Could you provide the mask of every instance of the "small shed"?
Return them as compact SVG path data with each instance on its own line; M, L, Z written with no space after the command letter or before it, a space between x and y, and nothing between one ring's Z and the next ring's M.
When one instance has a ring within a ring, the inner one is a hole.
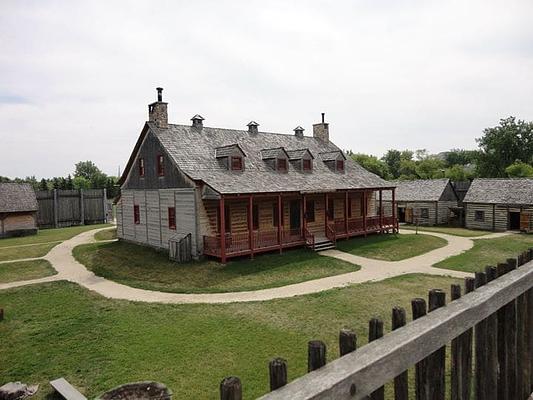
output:
M474 179L463 201L465 209L466 221L466 227L472 229L478 229L498 231L513 230L519 230L527 232L533 232L533 178L514 178L500 179L491 178L487 179Z
M428 180L396 181L396 190L397 214L399 222L416 224L429 226L449 223L450 219L451 209L456 209L458 205L458 197L449 179L432 179ZM386 211L390 210L392 199L389 193L383 192L383 205Z
M38 208L37 200L34 190L30 184L8 183L0 183L0 238L14 236L19 236L35 234L37 233L36 215Z

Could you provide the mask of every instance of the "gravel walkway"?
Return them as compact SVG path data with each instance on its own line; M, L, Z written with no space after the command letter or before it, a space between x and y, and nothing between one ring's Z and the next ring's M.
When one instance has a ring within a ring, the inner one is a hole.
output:
M281 287L243 292L199 294L186 294L168 293L134 288L99 277L87 269L72 256L72 249L78 245L95 242L94 233L110 228L103 228L84 232L56 246L45 257L59 274L45 278L0 284L0 290L45 282L64 280L76 283L107 298L146 302L184 304L207 303L224 303L262 301L303 295L370 281L377 281L404 274L419 273L463 278L473 274L431 267L435 263L453 255L459 254L473 247L473 239L431 232L423 232L426 234L440 237L449 241L446 246L412 258L396 262L382 261L360 257L336 250L325 251L319 254L344 260L362 266L359 271L313 280ZM506 235L506 233L496 233L480 237L478 239L488 239ZM414 234L414 232L405 230L404 234Z

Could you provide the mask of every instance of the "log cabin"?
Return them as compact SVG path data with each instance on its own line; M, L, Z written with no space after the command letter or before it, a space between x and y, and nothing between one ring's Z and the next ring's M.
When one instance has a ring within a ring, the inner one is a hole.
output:
M395 207L387 215L379 205L384 192L390 192L394 202L394 185L369 172L350 159L329 139L329 124L324 121L313 125L313 136L306 136L301 125L294 129L294 134L267 133L259 130L259 124L251 120L243 130L206 127L202 116L195 114L190 125L168 124L167 103L162 101L162 88L157 88L157 101L149 105L149 119L145 124L120 179L121 195L117 203L117 226L120 239L171 251L176 246L185 255L178 260L210 256L225 262L229 258L295 247L304 246L319 250L333 247L337 239L372 233L397 232Z
M417 224L426 226L446 224L450 221L451 211L457 209L459 199L452 184L448 178L441 179L416 180L408 181L398 181L394 183L397 185L396 192L396 198L398 221L413 224ZM392 198L387 191L383 197L384 207L390 212Z
M472 229L478 229L498 231L513 230L520 230L526 232L533 232L533 178L499 179L480 179L473 181L464 199L466 227Z
M36 217L38 206L36 196L34 190L30 184L10 183L0 183L0 238L36 234L38 230L37 228Z

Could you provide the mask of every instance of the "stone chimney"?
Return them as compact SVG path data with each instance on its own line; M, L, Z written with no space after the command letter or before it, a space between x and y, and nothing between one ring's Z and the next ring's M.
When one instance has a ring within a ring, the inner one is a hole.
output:
M197 114L191 118L192 122L192 126L193 128L202 129L203 127L203 122L204 118L198 114Z
M304 128L300 127L302 126L298 126L294 129L295 135L298 138L303 138L304 136Z
M251 121L247 124L248 128L248 132L251 134L258 134L258 128L259 124L258 123L254 121Z
M318 139L324 142L329 142L329 124L324 122L325 118L325 113L322 113L322 122L317 124L313 124L313 137Z
M163 88L157 87L157 101L149 105L149 121L154 123L160 128L168 128L168 122L167 103L162 101L162 94Z

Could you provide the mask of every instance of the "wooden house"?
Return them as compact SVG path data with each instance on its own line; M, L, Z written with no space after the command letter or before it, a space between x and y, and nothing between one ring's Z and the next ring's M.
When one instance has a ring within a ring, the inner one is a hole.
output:
M399 222L423 225L427 226L432 225L447 224L450 218L451 210L457 208L459 199L449 179L433 179L427 180L398 181L394 183L397 185L396 193L397 213ZM389 193L385 193L383 200L387 211L390 212L392 198Z
M30 184L8 183L0 183L0 238L5 237L29 235L37 233L37 229L36 216L38 207L35 192Z
M515 179L474 179L463 201L465 209L466 221L466 227L472 229L478 229L498 231L513 230L519 230L533 233L533 178L517 178Z
M387 232L397 229L394 213L385 214L380 211L379 200L386 191L394 198L394 185L369 172L344 155L342 151L329 140L329 124L323 121L313 126L313 137L305 136L303 127L297 127L294 134L281 134L258 131L259 124L253 121L243 130L206 127L201 115L195 115L190 125L168 124L167 103L162 101L162 89L158 88L158 101L149 105L149 120L145 124L121 178L121 197L117 204L118 237L122 239L159 248L189 249L193 258L205 255L220 258L224 263L227 258L306 245L318 249L333 247L336 239L377 232Z

